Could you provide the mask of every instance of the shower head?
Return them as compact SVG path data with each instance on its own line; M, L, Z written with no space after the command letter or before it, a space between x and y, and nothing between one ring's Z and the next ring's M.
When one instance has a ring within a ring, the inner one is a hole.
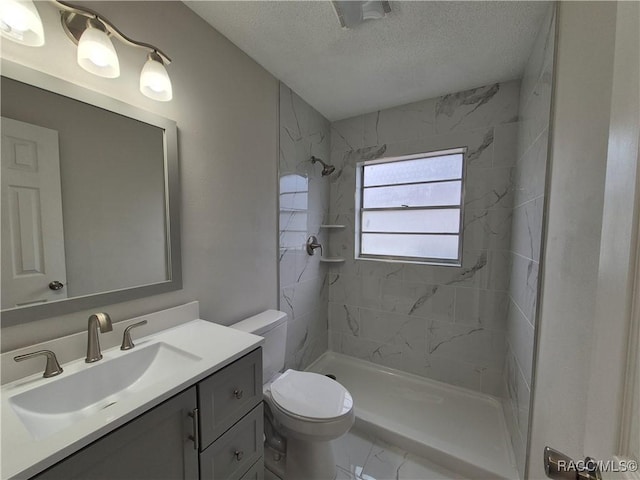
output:
M323 176L327 176L334 172L335 170L335 166L327 164L320 159L316 157L312 156L311 159L312 164L314 164L317 162L321 163L323 167L321 174Z
M325 165L321 173L322 176L327 176L334 172L335 170L335 166L331 165Z

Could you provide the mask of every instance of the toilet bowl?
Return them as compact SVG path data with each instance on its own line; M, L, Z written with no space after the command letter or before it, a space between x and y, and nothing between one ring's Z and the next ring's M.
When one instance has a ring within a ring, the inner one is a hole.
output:
M352 397L346 389L336 381L315 373L288 370L265 388L264 399L271 410L276 423L275 429L287 439L284 480L303 479L334 479L336 473L335 461L331 441L344 435L351 427L355 420Z
M265 409L265 425L266 445L277 449L275 464L266 457L267 467L281 480L333 480L337 474L331 441L344 435L351 427L355 420L352 396L341 384L323 375L289 369L283 373L279 373L284 366L284 349L286 342L286 313L269 310L231 326L264 337L263 356L263 378L267 380L263 386Z
M354 420L353 403L351 395L343 386L325 376L314 373L288 370L265 391L265 399L269 404L279 424L286 430L287 436L310 441L328 441L339 437L346 433L353 424Z

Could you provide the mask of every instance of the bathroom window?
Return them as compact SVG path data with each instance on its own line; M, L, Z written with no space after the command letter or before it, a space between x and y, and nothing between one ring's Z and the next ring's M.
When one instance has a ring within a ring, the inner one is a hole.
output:
M356 229L356 258L386 261L395 261L456 266L461 266L464 183L464 160L466 147L363 162L356 167L357 208Z

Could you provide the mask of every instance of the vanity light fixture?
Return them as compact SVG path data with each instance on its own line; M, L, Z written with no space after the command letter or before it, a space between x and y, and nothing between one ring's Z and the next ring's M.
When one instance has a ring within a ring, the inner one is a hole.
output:
M62 27L69 38L78 45L77 62L84 69L93 74L108 78L117 78L120 74L119 60L111 38L117 38L121 43L147 51L147 60L141 71L139 86L141 93L156 101L169 101L173 98L171 81L165 67L172 60L156 46L135 40L125 35L112 23L92 9L82 6L78 6L65 1L50 0L60 10ZM44 32L40 17L32 0L0 0L0 31L4 37L25 45L40 46L44 44Z
M64 1L52 0L61 11L62 27L72 41L78 45L78 62L81 67L88 71L97 75L112 78L119 76L119 67L117 55L110 38L115 38L125 45L143 49L148 52L147 61L141 70L139 89L144 95L154 100L161 101L168 101L172 99L172 86L165 65L171 63L171 59L158 48L153 45L135 40L125 35L112 23L96 12L84 6L80 7Z
M0 32L3 37L18 43L29 46L43 46L45 41L43 25L37 10L32 0L0 0Z

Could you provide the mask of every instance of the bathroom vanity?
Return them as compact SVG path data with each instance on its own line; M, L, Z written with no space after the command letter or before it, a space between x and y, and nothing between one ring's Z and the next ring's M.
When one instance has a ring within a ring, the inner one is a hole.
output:
M262 338L202 320L193 320L137 340L134 349L124 352L117 347L103 351L104 358L94 364L86 364L82 359L63 365L65 371L56 377L43 379L40 373L2 386L2 479L116 479L120 478L263 479Z
M38 480L107 479L199 479L257 480L263 478L263 461L262 359L261 348L252 352L106 436L33 478Z

